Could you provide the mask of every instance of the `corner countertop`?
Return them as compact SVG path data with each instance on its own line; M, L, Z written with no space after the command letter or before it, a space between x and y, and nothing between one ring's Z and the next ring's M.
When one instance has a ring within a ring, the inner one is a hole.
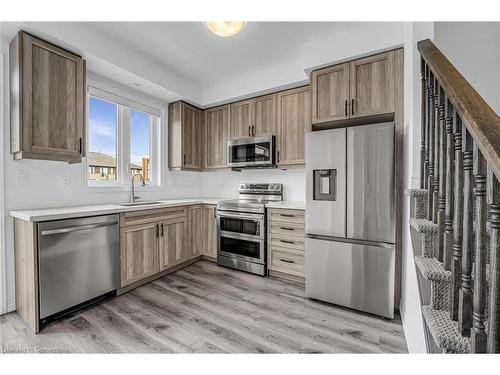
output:
M186 198L184 199L154 200L161 203L151 205L127 206L123 206L119 204L107 204L74 206L40 209L20 210L12 210L8 212L10 216L24 221L35 222L47 221L74 218L112 214L126 212L161 208L195 204L211 204L215 205L219 202L229 198ZM266 207L272 208L295 209L305 209L305 202L283 201L266 204Z

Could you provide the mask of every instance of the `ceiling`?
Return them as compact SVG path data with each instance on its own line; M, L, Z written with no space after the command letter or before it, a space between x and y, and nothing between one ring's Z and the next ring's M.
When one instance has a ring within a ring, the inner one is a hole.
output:
M231 38L222 38L212 33L200 22L90 22L86 25L127 47L197 83L204 86L232 79L238 76L254 72L287 62L300 57L301 48L310 42L344 32L360 24L355 22L248 22L241 33Z

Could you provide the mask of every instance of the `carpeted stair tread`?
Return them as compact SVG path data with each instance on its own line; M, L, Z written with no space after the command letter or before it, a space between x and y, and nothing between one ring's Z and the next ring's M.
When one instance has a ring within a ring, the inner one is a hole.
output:
M447 282L451 281L451 272L444 269L441 263L437 259L433 258L429 258L420 256L415 256L415 262L418 268L425 279L438 282Z
M411 198L424 199L426 199L428 196L428 190L426 189L407 189L405 192L405 194Z
M438 229L438 225L426 219L419 219L411 218L410 221L410 225L416 229L418 233L437 233Z
M424 318L436 344L440 348L446 353L470 353L470 343L469 339L462 336L458 330L457 323L452 321L449 315L449 312L445 310L436 310L429 306L423 306L422 309Z

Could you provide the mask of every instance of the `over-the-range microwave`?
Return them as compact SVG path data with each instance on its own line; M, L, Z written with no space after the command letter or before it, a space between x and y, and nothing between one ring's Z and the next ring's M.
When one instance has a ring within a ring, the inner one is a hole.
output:
M275 166L275 136L267 136L247 138L236 138L228 141L228 165L233 168L271 168Z

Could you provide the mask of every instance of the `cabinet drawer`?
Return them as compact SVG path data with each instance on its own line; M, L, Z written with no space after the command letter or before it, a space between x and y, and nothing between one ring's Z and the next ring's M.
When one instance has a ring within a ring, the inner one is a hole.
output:
M304 244L305 241L304 238L296 237L292 237L284 235L279 235L271 233L268 235L269 241L269 246L276 246L297 251L301 251L304 252L305 245Z
M268 226L269 233L288 236L300 237L304 237L305 231L304 224L300 223L289 222L281 221L269 221Z
M269 269L276 271L294 275L302 277L304 276L304 256L303 252L284 249L277 247L271 246L269 249L270 253L269 260Z
M273 221L283 221L287 222L300 223L305 224L305 214L304 210L286 209L268 209L268 220Z
M163 221L187 216L186 207L184 206L177 207L172 207L157 209L151 209L120 213L120 226L127 226L132 225L143 224L158 221Z

